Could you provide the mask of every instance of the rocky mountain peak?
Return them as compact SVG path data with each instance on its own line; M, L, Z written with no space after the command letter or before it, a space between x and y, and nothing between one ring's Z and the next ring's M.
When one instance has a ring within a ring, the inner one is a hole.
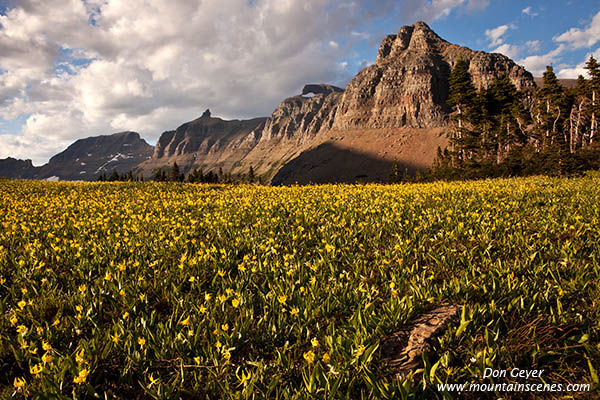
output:
M206 109L202 115L201 118L211 118L211 114L210 109Z
M339 106L333 126L336 130L393 128L409 127L414 128L431 128L447 126L449 108L446 104L449 89L448 80L452 68L459 59L467 60L474 85L479 89L488 87L496 78L508 74L511 81L519 89L533 89L535 85L532 75L505 56L498 54L491 54L448 43L434 32L423 21L410 26L403 26L396 35L389 35L383 40L375 63L360 72L348 85Z

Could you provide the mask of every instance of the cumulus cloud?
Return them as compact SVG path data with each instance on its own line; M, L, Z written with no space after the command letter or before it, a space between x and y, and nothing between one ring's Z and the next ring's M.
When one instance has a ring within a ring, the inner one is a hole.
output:
M540 43L538 39L534 41L529 41L521 45L517 45L505 43L497 47L493 52L502 54L512 59L516 59L518 57L524 52L532 52L539 51L540 47Z
M553 41L559 44L554 50L542 55L534 55L526 57L517 61L536 76L541 76L545 70L547 65L555 64L559 62L561 57L564 53L575 49L592 47L600 41L600 13L598 11L587 26L582 29L574 27L563 33L553 37ZM585 63L592 53L596 57L600 57L600 49L596 49L595 52L591 52L586 55L584 60L575 66L562 64L557 64L557 76L561 78L576 78L580 75L587 76L587 71L584 69ZM533 48L540 45L535 42L530 42L533 50Z
M588 73L586 69L585 70L585 65L590 56L593 55L595 59L600 59L600 47L593 52L587 54L584 61L573 67L569 66L563 66L557 73L558 78L565 78L576 79L580 74L586 78L590 78Z
M523 66L535 76L541 76L545 70L547 66L557 62L566 49L565 45L561 44L555 49L545 54L541 55L535 55L529 56L517 61L517 63Z
M591 47L600 41L600 11L595 15L590 23L583 29L573 28L553 38L555 41L567 43L575 48Z
M504 43L504 36L508 30L517 28L513 24L505 24L492 29L486 29L485 34L489 42L490 42L489 47L495 47L500 45Z
M368 0L339 1L315 0L308 2L285 0L222 0L216 1L126 0L22 0L0 18L0 118L10 120L25 114L30 114L19 135L0 135L0 157L31 158L39 164L77 138L134 129L153 142L163 131L200 115L203 110L210 107L214 114L229 118L243 118L269 114L283 98L298 92L305 83L320 82L343 84L351 73L338 64L355 42L366 37L351 33L395 7L394 0L383 0L374 5Z

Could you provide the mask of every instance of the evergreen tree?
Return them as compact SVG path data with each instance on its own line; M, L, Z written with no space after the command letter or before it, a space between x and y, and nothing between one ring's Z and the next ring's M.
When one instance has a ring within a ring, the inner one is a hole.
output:
M585 66L586 69L590 77L589 88L591 100L590 116L591 122L589 143L593 143L597 134L598 126L598 120L600 113L599 107L600 103L600 65L592 55L591 55Z
M181 173L179 168L176 162L175 162L171 170L169 178L169 181L175 182L179 182L183 181L184 177L185 176Z
M472 82L467 63L463 60L459 59L452 70L449 79L449 93L447 101L448 105L454 108L455 112L453 119L456 123L450 139L450 143L456 163L461 163L466 159L471 159L475 157L476 150L479 149L479 135L477 131L473 129L473 123L477 121L478 117L477 106L477 92Z
M160 168L155 171L153 176L153 180L157 182L164 182L166 179L164 171Z
M256 179L254 171L252 166L250 166L248 175L248 179L249 183L254 183Z
M111 175L108 180L112 182L117 181L119 181L120 177L116 169L113 169Z
M486 93L487 97L487 116L492 122L491 134L489 140L495 149L495 161L498 165L515 147L519 147L525 143L526 137L523 130L525 111L522 102L522 98L516 88L509 79L508 75L504 75L494 81Z

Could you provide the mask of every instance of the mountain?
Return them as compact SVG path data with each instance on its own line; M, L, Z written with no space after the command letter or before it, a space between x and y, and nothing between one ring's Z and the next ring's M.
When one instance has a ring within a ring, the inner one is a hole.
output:
M97 136L78 140L62 152L52 157L47 164L40 167L34 167L29 160L25 161L8 158L0 161L0 176L22 179L75 180L95 180L103 173L110 175L113 170L122 173L137 168L140 163L152 156L154 146L150 145L135 132L123 132L110 135Z
M448 79L451 70L458 60L462 59L469 62L469 70L476 88L487 88L495 78L508 74L512 83L520 90L536 88L532 75L505 56L498 54L490 54L451 44L442 39L423 22L419 22L414 25L402 27L397 35L389 35L383 40L375 63L362 71L349 83L342 99L333 127L338 130L374 128L397 128L401 127L426 128L446 126L449 108L445 104L448 93Z
M151 158L144 162L140 166L146 176L151 176L155 169L178 163L186 173L195 168L221 169L228 171L234 168L235 164L247 154L254 144L252 133L263 128L266 118L257 118L249 120L235 120L229 121L218 118L212 117L210 111L206 110L200 118L182 125L175 130L164 132L158 140Z
M42 178L56 177L61 180L96 180L98 176L105 172L108 176L114 169L119 173L123 173L135 168L142 162L151 157L154 148L150 145L135 132L122 132L109 135L98 136L78 140L62 152L52 157L47 164L41 167L40 174Z
M275 184L374 181L385 181L393 165L412 171L427 169L435 158L438 146L444 148L447 144L446 132L449 124L449 108L446 104L449 89L448 80L452 68L460 58L467 61L474 85L479 89L486 88L498 77L508 74L511 82L520 90L532 90L537 87L531 74L503 55L473 50L449 43L440 37L423 22L401 28L398 34L387 36L381 43L375 63L359 72L344 89L325 84L309 84L297 95L283 100L268 118L229 121L214 117L208 110L199 118L161 135L154 149L132 132L80 140L55 157L37 173L36 177L56 176L62 179L92 179L102 170L110 171L114 166L121 171L136 167L148 178L156 169L170 167L175 161L186 174L195 168L217 172L248 173L250 168L265 181ZM104 145L101 138L115 138L124 134L131 143ZM21 171L28 171L28 166L11 161L6 163Z

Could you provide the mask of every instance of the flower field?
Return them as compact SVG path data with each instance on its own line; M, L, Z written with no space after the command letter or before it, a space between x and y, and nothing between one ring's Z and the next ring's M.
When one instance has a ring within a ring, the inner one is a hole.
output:
M297 399L312 398L385 399L457 397L435 391L436 382L481 382L485 367L544 369L544 381L559 383L589 383L597 391L600 357L600 178L592 175L573 179L537 177L531 178L431 184L284 187L200 185L164 183L66 183L0 180L0 398L108 398ZM443 303L463 306L461 314L432 344L421 367L400 380L383 359L381 342L421 314ZM528 398L523 393L504 398Z

